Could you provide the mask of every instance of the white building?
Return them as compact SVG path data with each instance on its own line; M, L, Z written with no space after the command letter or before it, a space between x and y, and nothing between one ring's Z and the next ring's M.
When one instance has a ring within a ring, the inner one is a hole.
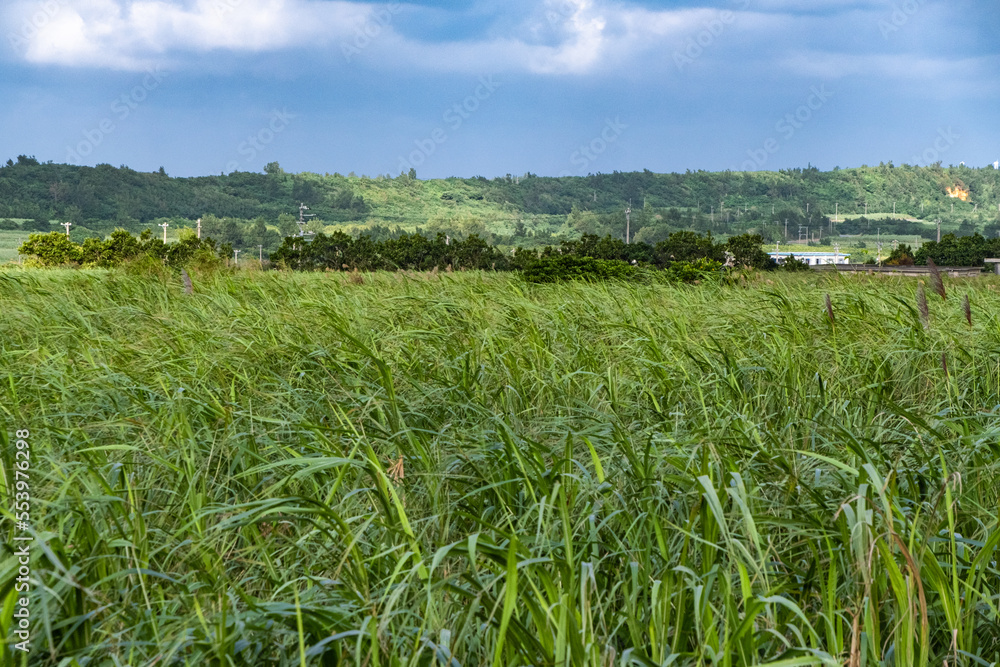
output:
M783 264L786 259L790 256L794 256L797 260L804 262L810 266L828 265L835 264L849 264L849 254L837 252L797 252L773 251L768 253L771 258L778 264Z

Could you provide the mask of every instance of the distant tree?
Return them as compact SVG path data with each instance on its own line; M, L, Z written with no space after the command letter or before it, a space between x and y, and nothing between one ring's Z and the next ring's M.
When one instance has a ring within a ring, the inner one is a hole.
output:
M793 256L792 254L779 265L779 269L788 272L801 272L810 270L809 264Z
M725 246L715 243L710 232L704 235L689 231L681 231L670 234L667 238L656 245L656 250L663 258L665 263L677 261L689 262L702 258L720 261L725 261Z
M282 238L293 236L298 233L298 226L296 221L296 217L290 214L280 214L278 217L278 223L279 233Z
M977 231L976 225L967 219L963 219L959 226L956 235L960 237L970 236L974 235Z
M899 244L890 254L885 263L890 266L910 266L915 264L915 258L911 247L907 244Z
M770 256L762 249L763 240L761 236L756 234L742 234L730 238L725 248L733 255L735 264L740 267L761 269L774 267L774 263Z
M953 234L946 234L942 237L940 242L931 241L923 244L914 255L914 259L917 264L926 264L928 259L932 259L938 266L980 266L984 264L983 260L987 257L995 257L1000 249L1000 240L994 239L987 239L977 233L971 236L959 237Z
M31 234L18 250L20 254L32 257L43 266L57 266L78 263L81 258L81 248L71 241L64 233L56 232L51 232L46 234Z
M50 221L46 218L41 216L36 216L36 217L23 223L22 228L27 231L36 231L49 232L51 229Z
M0 219L0 230L19 230L20 226L14 221L10 219Z

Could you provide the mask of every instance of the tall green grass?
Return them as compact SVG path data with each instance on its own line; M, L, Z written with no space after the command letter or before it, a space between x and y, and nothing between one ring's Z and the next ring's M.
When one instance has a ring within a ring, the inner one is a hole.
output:
M6 439L18 428L32 429L35 548L33 552L35 653L12 664L93 665L675 665L991 665L1000 660L1000 295L994 278L947 283L948 300L927 289L929 319L919 313L914 281L809 275L750 280L734 286L526 285L516 277L473 273L420 276L312 274L249 273L194 277L194 295L185 295L181 281L96 271L0 273L0 415ZM9 555L0 567L0 592L10 604L15 566ZM9 481L13 447L4 439L2 465ZM972 325L963 317L962 296L971 300ZM0 629L10 628L10 606L4 606Z

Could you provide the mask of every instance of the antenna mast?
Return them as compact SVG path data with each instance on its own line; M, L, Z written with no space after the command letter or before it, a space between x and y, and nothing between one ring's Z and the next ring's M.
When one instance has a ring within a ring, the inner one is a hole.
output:
M307 218L316 217L315 214L306 214L305 211L310 210L304 203L301 203L299 208L300 216L297 224L300 226L299 237L305 237L307 233L304 226L308 223ZM308 234L313 234L313 232L308 232Z

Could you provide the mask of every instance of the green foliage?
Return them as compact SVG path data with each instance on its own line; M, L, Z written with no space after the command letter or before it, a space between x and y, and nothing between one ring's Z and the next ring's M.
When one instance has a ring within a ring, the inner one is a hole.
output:
M189 235L176 244L164 244L161 239L152 237L148 230L137 238L124 229L116 229L105 241L95 237L86 237L82 244L75 243L61 233L33 234L21 245L19 252L32 258L32 265L48 267L76 264L104 268L113 268L139 259L150 258L157 260L161 266L182 266L191 262L198 253L215 254L215 243L209 239L201 240Z
M273 262L298 270L391 270L396 270L467 269L487 269L506 270L511 268L508 258L497 249L474 234L463 240L450 239L441 233L433 240L419 234L406 234L377 241L365 235L355 239L341 232L330 235L320 233L308 239L289 236L271 257Z
M890 254L885 263L890 266L909 266L915 264L915 258L911 247L906 244L899 244Z
M34 231L49 232L52 228L49 220L41 216L38 216L30 220L26 221L22 224L22 229L29 231L29 230Z
M331 224L351 225L354 236L375 225L398 226L411 233L422 227L431 237L441 230L455 237L467 227L492 244L544 246L553 232L572 239L584 234L626 239L626 202L634 201L628 240L655 245L679 230L730 235L757 233L769 243L785 240L786 224L794 238L798 224L828 230L835 210L840 210L836 230L842 234L877 233L932 238L937 230L927 222L941 217L946 231L996 230L997 222L986 215L1000 204L1000 170L986 169L896 166L892 164L821 172L813 168L749 173L738 172L663 174L648 172L596 174L585 177L546 178L531 174L515 177L418 180L411 174L395 178L286 173L276 162L268 164L264 173L235 172L230 175L172 179L160 171L145 173L104 164L93 167L37 163L29 158L0 167L0 217L69 221L106 234L115 226L134 232L164 219L189 224L207 215L240 221L240 234L258 217L279 229L281 237L292 236L299 203L306 203L317 218ZM971 202L949 199L945 189L961 183L970 188ZM241 246L237 239L214 235L220 242ZM527 228L515 243L518 223ZM897 210L891 219L868 210L886 213ZM241 247L268 246L259 240Z
M789 255L778 267L779 269L788 272L798 272L809 271L810 267L808 263L797 258L793 255Z
M655 246L657 252L670 262L692 262L699 259L710 259L720 263L725 262L725 246L714 242L711 232L704 235L689 231L674 232L666 239Z
M14 221L10 219L0 219L0 230L16 230L20 229L20 225Z
M914 255L914 259L917 264L926 264L928 259L932 259L937 266L983 266L985 257L1000 257L1000 239L987 239L977 233L971 236L959 237L953 234L947 234L942 237L940 242L929 242L922 245Z
M81 248L62 233L56 232L51 232L46 234L31 234L19 249L19 253L31 256L44 266L57 266L73 264L81 260Z
M616 279L625 280L636 275L637 269L624 261L600 259L585 256L565 255L542 256L527 265L522 273L527 282L540 283L549 283L572 280L596 281Z
M756 234L743 234L730 238L726 245L726 250L733 256L733 260L736 266L744 268L766 269L775 267L774 261L762 248L763 238Z
M668 281L673 282L695 283L707 280L717 279L722 276L724 269L722 262L704 257L688 261L674 261L666 268L665 273Z
M17 429L30 430L31 600L31 665L502 665L523 666L989 665L1000 660L998 468L996 325L1000 300L989 281L953 281L947 302L931 295L927 322L914 311L916 282L855 276L785 275L694 289L613 281L535 286L509 275L480 273L436 276L243 273L193 274L194 292L186 295L182 278L60 270L40 274L0 273L0 376L16 379L3 385L0 455L5 471L17 470ZM17 560L8 552L0 577L8 602L0 612L0 626L12 628ZM959 302L969 296L969 321Z

